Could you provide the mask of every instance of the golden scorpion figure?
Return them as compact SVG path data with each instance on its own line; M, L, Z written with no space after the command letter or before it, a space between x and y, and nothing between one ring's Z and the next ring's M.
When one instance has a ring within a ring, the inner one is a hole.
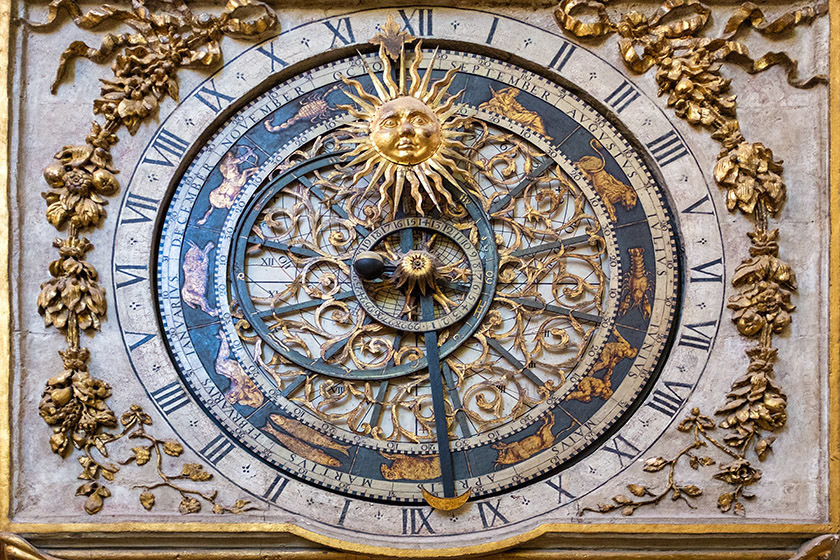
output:
M622 317L632 308L638 308L644 319L650 318L651 312L651 301L653 294L653 285L650 281L650 273L646 272L644 261L644 247L628 248L630 259L630 274L624 280L619 308L619 313Z

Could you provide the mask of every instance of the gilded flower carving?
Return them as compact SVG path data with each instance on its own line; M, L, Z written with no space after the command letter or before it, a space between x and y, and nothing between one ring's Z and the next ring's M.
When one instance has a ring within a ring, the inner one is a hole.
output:
M120 468L96 457L108 457L107 445L125 436L145 439L148 444L128 460L143 464L151 461L153 450L157 455L157 473L162 482L147 487L140 497L141 506L150 511L156 502L150 490L163 485L179 492L190 505L200 498L215 506L213 511L238 513L252 509L244 499L229 507L218 504L215 496L176 485L161 469L160 454L176 456L183 451L179 443L155 439L143 429L152 420L137 404L121 415L122 432L114 433L104 429L118 427L116 416L105 401L111 396L111 386L89 374L90 351L80 346L80 332L98 330L106 314L105 290L98 284L98 273L85 257L94 246L78 233L84 229L100 226L106 216L107 198L120 190L110 150L118 141L116 133L124 126L132 135L150 118L156 116L161 101L168 96L177 101L179 89L177 70L184 67L210 67L221 61L221 37L256 38L277 27L276 13L267 5L257 0L229 0L219 15L193 14L187 2L166 2L147 7L145 0L134 0L129 10L107 4L85 11L73 0L53 0L49 5L49 15L45 23L21 22L34 31L46 31L53 27L61 11L67 11L79 28L90 30L105 24L121 24L131 29L126 33L105 35L98 49L78 40L63 52L51 91L55 93L70 63L81 56L100 64L112 59L113 80L103 80L99 98L93 101L93 113L104 117L104 125L94 121L84 144L63 146L43 172L49 189L41 195L47 200L46 218L57 230L69 225L67 238L54 241L60 257L49 264L51 279L42 284L37 304L47 326L56 326L66 337L68 348L60 353L66 369L46 382L39 407L40 413L53 432L49 442L53 452L66 457L74 447L82 450L80 478L88 481L77 489L77 495L87 497L84 508L91 515L100 511L111 492L100 480L112 481ZM183 475L193 481L207 480L201 477Z
M98 225L105 216L104 206L108 202L102 197L114 195L120 189L111 162L111 157L106 149L89 145L66 146L54 156L58 161L48 166L44 171L44 177L51 189L41 194L47 201L47 219L55 228L60 228L67 222L78 228Z
M84 509L88 514L92 515L99 512L104 505L104 499L110 497L111 493L109 489L97 482L87 482L78 488L76 492L76 496L86 496L87 499L84 505Z
M120 121L125 125L130 134L134 134L148 117L157 113L160 101L167 95L178 102L179 88L175 74L176 66L170 59L178 60L182 56L179 51L187 50L181 38L178 42L183 45L178 49L165 49L161 52L152 52L145 45L126 50L126 54L116 57L113 67L117 78L113 81L103 80L100 97L94 101L94 113L103 115L109 120Z
M628 68L641 74L655 66L659 95L665 95L675 114L691 124L711 131L711 137L722 145L714 171L715 182L725 191L727 209L740 211L754 218L754 231L748 234L751 240L750 255L735 268L731 283L739 290L728 302L739 334L756 339L759 345L746 351L749 361L748 371L731 385L726 404L715 413L724 417L719 426L730 431L720 443L706 434L716 424L696 410L678 426L681 431L694 432L695 442L671 460L662 457L650 458L643 468L652 473L670 466L668 488L674 492L674 465L695 446L711 443L732 458L714 478L737 487L720 495L717 508L744 516L745 508L739 498L753 498L742 490L760 479L762 473L751 466L745 455L751 450L760 461L765 460L775 438L762 436L762 432L778 432L787 422L787 398L775 380L773 365L778 351L772 347L772 335L782 333L791 324L792 294L797 288L793 267L779 258L778 230L768 230L768 217L778 213L786 198L782 161L775 160L772 151L761 143L746 141L736 115L736 97L730 93L731 82L720 74L725 63L733 64L754 75L778 64L786 68L788 84L802 89L828 82L822 75L803 80L797 76L797 63L784 52L769 52L757 59L752 58L745 44L735 38L747 26L766 36L775 36L810 23L827 12L827 4L821 3L790 10L770 22L755 4L746 1L726 23L720 37L701 36L710 19L711 10L698 0L667 1L648 17L633 9L613 23L606 9L606 1L562 0L555 14L559 26L577 37L604 37L614 33L618 34L618 48ZM635 508L656 503L664 494L635 494L643 500L602 505L602 513L622 507L630 515ZM698 459L690 459L692 469L707 465ZM596 16L585 21L577 14L584 12Z
M796 276L791 266L778 258L778 242L779 232L777 228L772 230L752 232L747 234L753 242L749 250L751 258L743 260L736 269L732 281L734 285L739 286L749 284L763 280L773 281L791 290L797 289Z
M734 286L742 288L740 293L730 298L728 307L733 310L733 319L740 333L746 336L753 336L761 333L765 328L774 333L781 333L791 322L790 314L796 307L790 302L792 291L797 287L795 275L790 265L778 258L778 230L749 232L752 243L750 250L750 258L746 259L736 268L732 281Z
M740 333L746 336L752 336L762 331L765 326L769 327L774 333L780 333L790 324L791 320L790 312L796 308L790 302L790 292L782 289L777 283L768 281L760 281L752 288L730 298L728 307L734 310L733 319Z
M723 512L728 512L734 504L734 513L741 515L745 515L745 509L742 503L737 498L742 497L748 499L753 499L755 495L747 494L743 491L745 487L753 484L761 479L761 471L753 468L747 460L740 458L726 464L720 466L720 471L714 475L714 478L725 482L736 487L734 491L721 494L718 499L718 508Z
M700 49L680 57L664 57L659 67L656 76L660 94L669 93L667 104L674 108L676 115L695 125L712 126L723 120L722 115L731 116L735 114L735 95L726 95L729 89L730 80L722 78L719 74L721 63L713 61L708 50Z
M773 215L779 210L786 197L784 184L780 175L783 169L781 161L774 161L772 151L760 143L741 142L737 146L721 155L714 169L714 176L719 185L727 190L726 205L731 211L737 207L747 214L752 214L759 200L763 202L768 212Z
M52 246L59 248L60 258L51 262L49 269L53 278L42 284L38 300L39 312L44 316L46 326L52 325L61 330L72 328L99 330L101 319L105 316L107 304L104 289L98 284L98 274L94 267L84 259L86 254L93 247L87 239L71 237L67 239L56 239Z
M734 382L727 396L728 403L715 413L726 417L719 425L734 431L724 438L726 443L736 448L743 448L759 438L761 430L773 432L784 426L787 420L787 398L774 378L773 365L778 351L774 348L755 347L747 351L750 361L746 374ZM771 437L759 440L760 448L755 448L759 459L763 460L772 443Z
M66 455L71 448L70 442L77 448L82 449L91 444L95 444L94 439L103 427L116 427L116 418L105 402L111 395L111 387L103 381L91 377L86 365L90 357L89 350L82 348L77 350L63 350L60 354L64 362L65 370L58 375L49 379L44 390L39 407L41 415L47 424L53 427L53 434L50 439L51 450L60 455Z

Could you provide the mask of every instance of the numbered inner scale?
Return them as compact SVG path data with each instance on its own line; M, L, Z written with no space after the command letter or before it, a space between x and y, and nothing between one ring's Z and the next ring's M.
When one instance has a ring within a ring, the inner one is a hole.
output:
M343 59L308 72L312 91L293 105L253 121L273 94L251 104L210 142L215 146L235 134L233 145L203 152L203 159L223 152L214 167L197 161L181 182L200 186L199 195L177 194L171 211L175 217L162 233L160 303L171 351L190 391L216 424L268 468L319 487L373 501L428 503L445 510L451 500L494 495L552 474L593 448L598 438L615 428L650 385L668 341L680 283L670 212L639 154L597 110L558 85L544 82L558 97L550 103L530 97L458 62L475 58L456 51L419 51L406 56L420 82L410 103L373 74L384 67L372 55ZM322 102L325 115L303 117L304 105ZM484 57L488 68L509 72L510 65ZM177 235L174 228L186 210L190 218ZM183 308L184 324L170 318L178 305ZM236 127L255 122L244 136Z

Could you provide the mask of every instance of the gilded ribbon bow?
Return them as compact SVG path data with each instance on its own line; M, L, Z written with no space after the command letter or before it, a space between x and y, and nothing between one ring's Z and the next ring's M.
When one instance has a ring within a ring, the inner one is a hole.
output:
M680 50L694 50L700 48L710 52L715 60L725 60L736 63L750 73L757 73L778 64L787 68L789 84L803 89L826 81L824 77L816 76L804 81L797 79L797 64L784 52L770 52L756 60L752 59L746 46L733 39L743 27L750 26L765 35L777 35L802 24L808 24L828 10L823 3L790 12L768 23L762 11L754 4L749 2L742 5L726 24L723 37L715 39L694 36L709 22L710 9L698 0L670 0L661 5L652 16L648 17L634 10L624 15L618 23L614 23L607 14L606 3L588 0L564 0L555 13L558 23L567 31L580 38L599 38L615 33L620 35L619 48L627 66L636 73L643 73ZM584 21L575 14L586 10L595 11L596 21Z

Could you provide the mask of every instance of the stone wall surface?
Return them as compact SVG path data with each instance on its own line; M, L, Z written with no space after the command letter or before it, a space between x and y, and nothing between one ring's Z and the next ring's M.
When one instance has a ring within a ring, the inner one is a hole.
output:
M56 251L50 246L57 233L45 220L42 170L62 144L82 143L91 119L91 101L99 94L99 80L112 76L108 66L79 60L55 96L48 92L61 51L74 39L97 44L101 35L64 25L50 33L34 33L13 26L14 52L11 153L13 319L12 438L13 445L12 520L19 523L107 523L134 521L183 522L177 493L159 493L154 513L147 513L139 504L134 486L153 482L149 470L124 466L104 511L92 520L82 509L83 499L74 496L79 468L75 458L63 459L49 450L50 429L39 416L38 405L45 380L57 374L61 364L55 350L63 346L63 338L54 328L45 328L35 302ZM738 97L738 114L746 139L765 143L784 164L789 199L771 226L780 228L781 257L795 269L800 284L790 332L776 338L779 354L777 377L787 394L789 419L762 468L762 482L753 487L754 505L748 501L746 521L757 523L825 523L828 515L828 343L829 244L828 87L799 90L788 87L781 67L753 76L729 66L724 71ZM82 340L92 351L91 371L115 388L109 405L118 413L137 401L151 415L158 438L177 437L143 391L130 366L113 315L115 305L111 291L111 247L120 195L112 199L105 225L86 235L96 247L88 258L100 272L108 295L109 318L95 337ZM706 372L683 410L697 407L709 414L723 403L731 381L745 370L748 344L729 320L724 320ZM684 482L710 489L689 510L683 502L666 500L631 516L589 514L569 517L573 523L660 523L678 519L701 523L731 523L733 515L717 511L715 482L702 470L681 472ZM711 186L725 244L727 276L748 253L750 221L726 209L724 193L714 187L712 173L720 147L707 133L674 118ZM747 33L745 40L755 54L783 49L799 60L801 75L828 74L829 19L824 17L775 41ZM384 5L366 0L277 3L280 25L284 30L329 15ZM551 1L494 1L429 3L496 11L559 33ZM121 181L126 185L141 148L149 142L158 125L149 122L132 137L122 131L120 141L112 150ZM665 97L658 97L653 71L635 76L624 67L613 38L583 44L630 76L636 86L670 114ZM623 492L628 482L662 483L662 479L643 471L643 461L637 461L619 479L595 491L580 507L593 506ZM645 456L670 455L688 443L687 435L671 428ZM44 19L46 6L37 2L18 2L12 7L21 18ZM713 24L707 35L717 35L734 7L727 2L715 2ZM239 489L217 476L213 484L222 502L231 503L240 497ZM189 70L181 73L181 92L190 92L207 78L207 73ZM609 11L620 14L631 8L651 13L658 4L645 2L611 2ZM275 520L270 512L258 510L224 518L229 523ZM247 43L223 39L226 61L251 45ZM218 516L200 512L189 521L219 522ZM769 14L782 11L787 3L762 5ZM161 119L176 106L171 100L161 106ZM179 460L202 462L189 449ZM562 541L543 539L547 546L564 546Z

